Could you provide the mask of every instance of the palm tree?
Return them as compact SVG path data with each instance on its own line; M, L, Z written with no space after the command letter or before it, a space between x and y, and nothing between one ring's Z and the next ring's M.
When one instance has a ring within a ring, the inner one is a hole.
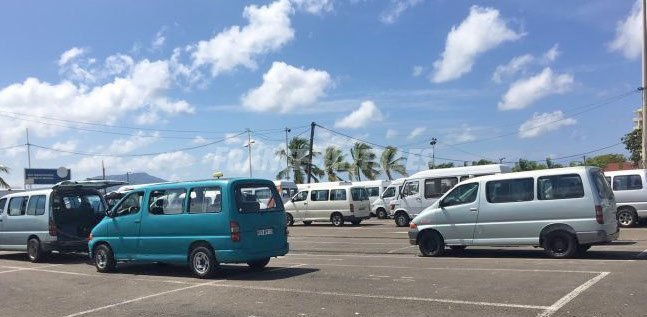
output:
M1 176L0 179L0 188L9 188L10 186ZM9 168L3 165L0 165L0 172L5 173L9 173Z
M378 162L376 162L376 154L373 152L372 147L365 143L360 142L356 142L351 149L352 165L351 174L355 176L358 181L361 181L361 174L363 174L367 179L372 180L376 179L380 172L379 170L380 166Z
M309 151L309 141L303 138L295 137L288 143L289 153L286 153L285 149L278 150L275 154L283 159L287 158L289 166L279 172L276 176L277 179L283 179L288 175L288 171L290 171L296 184L300 184L304 183L307 177L307 173L309 164L309 159L308 155ZM319 178L324 176L325 172L314 164L312 164L310 174L315 182L319 182ZM313 158L319 155L319 152L313 152Z
M325 149L323 158L324 164L324 169L329 181L340 181L341 179L337 174L337 172L350 172L351 168L351 164L345 161L345 156L340 149L333 146L330 146Z
M387 146L382 153L380 160L381 165L383 169L389 180L393 179L392 175L392 171L397 173L403 176L408 176L405 165L407 160L405 157L396 158L397 154L397 148L392 146Z

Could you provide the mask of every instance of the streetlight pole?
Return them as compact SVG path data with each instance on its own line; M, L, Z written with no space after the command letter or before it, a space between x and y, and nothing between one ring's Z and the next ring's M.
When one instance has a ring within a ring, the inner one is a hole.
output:
M289 155L289 148L288 137L288 133L292 130L286 127L285 129L285 133L286 151L286 172L287 170L286 179L289 180L290 178L290 174Z
M436 138L432 138L430 144L432 147L432 164L431 169L435 169L435 146L437 142L437 140Z
M502 164L504 159L505 159L505 157L501 157L500 159L499 157L499 164Z
M252 144L255 143L255 142L251 140L251 130L249 129L247 129L248 137L248 143L244 146L248 148L249 166L249 173L250 179L252 176Z

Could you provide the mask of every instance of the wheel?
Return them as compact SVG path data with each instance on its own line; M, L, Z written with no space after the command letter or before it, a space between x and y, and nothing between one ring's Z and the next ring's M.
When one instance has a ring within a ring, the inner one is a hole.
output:
M337 213L336 213L331 216L331 221L333 225L333 226L338 227L343 226L344 222L343 216L341 214Z
M405 227L409 225L410 220L408 216L403 212L399 212L395 217L395 222L398 227Z
M306 226L308 226L312 224L314 222L312 221L303 221L303 224Z
M217 271L219 265L216 260L215 256L211 248L207 247L203 245L198 245L191 250L189 265L194 274L199 278L208 278L213 276Z
M116 267L116 263L113 252L109 246L104 244L100 244L95 250L94 255L94 260L95 266L98 272L104 273L114 271Z
M362 220L354 220L350 222L355 226L360 225L360 224Z
M577 251L577 241L571 234L564 231L558 231L548 235L544 243L544 247L548 255L554 258L568 258L573 256Z
M286 213L286 222L288 226L293 226L294 224L294 220L292 215L288 213Z
M376 211L377 214L377 218L380 219L386 219L388 215L387 214L386 210L384 208L380 208Z
M418 241L419 249L423 256L430 256L434 257L441 256L444 252L445 247L444 242L438 233L435 232L423 231Z
M463 245L459 245L457 246L450 246L450 249L454 252L461 252L465 250L466 248L467 247Z
M46 257L46 252L43 251L41 245L40 241L36 238L31 238L30 240L29 238L27 245L28 257L31 262L36 263L43 261Z
M248 265L251 269L256 270L260 270L266 267L266 266L270 261L270 257L262 259L248 262L247 263Z
M587 251L590 249L591 245L578 245L577 248L577 252L579 255L583 255Z
M637 215L632 211L634 210L627 209L623 209L618 212L617 216L618 222L621 227L632 227L636 225L638 219Z

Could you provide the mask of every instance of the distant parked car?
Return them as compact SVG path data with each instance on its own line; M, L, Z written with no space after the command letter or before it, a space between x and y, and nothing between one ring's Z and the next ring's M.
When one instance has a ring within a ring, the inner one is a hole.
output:
M600 169L593 167L574 167L484 176L463 181L444 195L433 205L414 218L410 225L409 235L410 243L418 246L424 256L440 256L448 245L452 250L461 250L469 246L512 246L523 245L543 247L551 257L564 258L587 251L592 245L608 243L618 238L619 232L615 212L614 196Z
M630 227L634 226L643 218L647 218L647 169L635 169L628 170L605 172L607 180L611 186L615 197L617 208L617 215L620 226L625 227Z

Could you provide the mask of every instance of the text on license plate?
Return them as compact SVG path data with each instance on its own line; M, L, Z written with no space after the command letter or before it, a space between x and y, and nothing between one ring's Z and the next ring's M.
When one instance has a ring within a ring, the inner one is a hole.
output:
M267 229L261 229L257 230L257 236L272 235L273 233L273 228L269 228Z

